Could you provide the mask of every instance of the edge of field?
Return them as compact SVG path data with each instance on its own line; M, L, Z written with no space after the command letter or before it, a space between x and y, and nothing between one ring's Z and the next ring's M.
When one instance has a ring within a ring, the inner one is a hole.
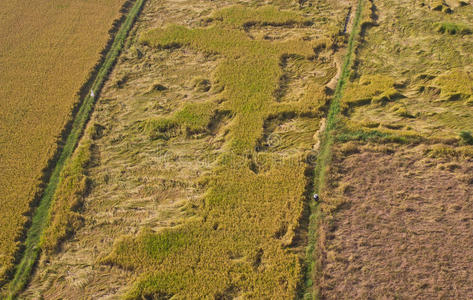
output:
M352 29L350 34L346 53L344 58L341 72L327 116L325 131L321 135L321 143L314 173L314 192L319 194L323 193L326 172L332 158L331 149L334 139L334 134L338 120L338 115L340 111L340 102L346 82L350 74L350 68L352 64L356 38L359 34L361 29L360 22L363 6L363 0L358 0ZM308 243L306 252L305 292L302 299L319 299L318 291L314 285L314 280L317 276L318 264L317 254L318 228L321 214L318 202L310 201L310 209Z
M45 169L44 181L45 188L39 198L39 204L32 214L32 219L27 230L22 253L11 280L7 286L5 299L15 299L28 283L33 269L41 251L38 244L48 219L50 204L60 179L61 171L72 155L87 123L96 101L107 77L112 69L130 31L146 0L131 1L127 0L119 11L123 13L115 22L110 32L111 38L102 52L102 57L90 74L89 78L79 91L80 100L72 113L73 117L70 122L66 125L62 135L63 147L59 146L56 154ZM94 90L95 98L89 94L89 89ZM128 10L127 8L134 2L133 6Z

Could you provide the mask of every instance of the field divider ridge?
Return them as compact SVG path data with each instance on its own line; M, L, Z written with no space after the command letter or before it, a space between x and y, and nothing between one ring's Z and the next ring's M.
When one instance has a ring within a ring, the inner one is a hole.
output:
M353 56L356 49L355 45L356 39L361 31L360 21L363 7L363 0L358 0L352 29L349 38L346 54L344 58L341 73L335 89L331 103L328 112L325 129L321 134L321 142L314 172L314 192L323 195L323 192L327 169L330 164L332 158L331 149L334 141L336 128L339 120L340 106L340 101L343 95L343 91L351 72L351 67L353 63ZM317 232L322 214L317 202L311 201L309 205L310 212L308 234L308 245L306 251L306 267L303 299L319 299L318 290L314 285L314 282L317 276L318 264L318 253L317 248L318 236Z

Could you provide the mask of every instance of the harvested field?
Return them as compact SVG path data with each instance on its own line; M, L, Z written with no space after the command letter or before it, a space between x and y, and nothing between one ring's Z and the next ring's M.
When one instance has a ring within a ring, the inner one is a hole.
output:
M305 233L299 226L304 217L311 177L309 157L316 142L315 137L325 113L329 96L324 88L336 72L334 48L343 48L343 37L337 37L338 29L343 29L348 3L307 1L301 6L294 1L256 2L245 3L197 1L149 1L136 25L137 31L131 38L99 100L90 125L100 128L100 133L92 142L91 162L86 172L92 186L80 212L84 220L70 240L64 242L58 251L43 255L30 286L22 296L26 298L41 295L54 298L113 298L125 295L129 298L177 296L183 298L222 297L292 298L297 295L302 276ZM282 33L279 38L268 39L259 33L272 28Z
M329 197L339 200L339 207L321 228L321 245L323 249L323 275L320 282L322 299L328 299L471 299L473 295L473 254L470 249L473 236L473 189L472 182L473 160L428 157L427 146L403 147L398 150L387 151L387 147L371 145L361 146L352 146L352 155L339 153L333 162L331 180L333 187ZM342 145L341 149L349 148Z
M71 111L78 101L77 93L88 78L89 73L100 58L100 52L105 46L109 37L108 32L114 20L120 16L119 11L125 0L103 1L38 1L0 1L0 29L2 40L0 44L0 99L0 163L1 167L0 182L1 205L0 214L0 283L4 282L7 275L12 269L28 217L32 203L39 191L43 176L42 172L53 157L62 131L71 118Z

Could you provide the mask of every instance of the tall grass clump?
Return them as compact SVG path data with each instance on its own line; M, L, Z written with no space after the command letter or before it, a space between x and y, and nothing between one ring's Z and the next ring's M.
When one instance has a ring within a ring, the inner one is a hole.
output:
M459 135L460 138L462 143L468 145L473 145L473 137L470 131L461 131Z
M183 133L190 135L207 132L214 117L217 113L217 103L210 101L203 103L187 103L178 111L169 117L153 118L142 121L139 125L140 130L149 135L151 139L164 139L166 140L178 134Z
M433 82L436 87L440 88L440 98L444 100L454 100L467 99L473 95L473 75L469 72L462 70L454 69L438 76Z
M440 33L455 35L455 34L464 35L472 34L473 30L469 27L465 25L461 24L442 22L444 23L436 23L435 26L435 30Z
M388 76L378 75L362 75L358 82L349 82L343 96L342 101L345 104L349 106L356 106L368 104L384 104L387 102L403 97L396 89L394 86L394 79Z

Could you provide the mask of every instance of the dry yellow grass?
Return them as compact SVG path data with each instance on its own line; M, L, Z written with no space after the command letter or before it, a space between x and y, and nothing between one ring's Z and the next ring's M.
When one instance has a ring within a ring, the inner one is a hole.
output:
M31 202L40 189L42 171L55 153L57 140L70 117L71 110L78 100L77 93L81 86L86 80L91 69L100 57L100 53L109 38L108 32L114 19L118 17L123 0L91 0L76 2L60 0L51 1L37 0L25 2L15 0L0 2L0 35L2 39L0 46L0 99L0 164L2 171L0 175L0 208L0 283L4 280L7 273L12 267L24 226L28 219L25 215L30 211Z

